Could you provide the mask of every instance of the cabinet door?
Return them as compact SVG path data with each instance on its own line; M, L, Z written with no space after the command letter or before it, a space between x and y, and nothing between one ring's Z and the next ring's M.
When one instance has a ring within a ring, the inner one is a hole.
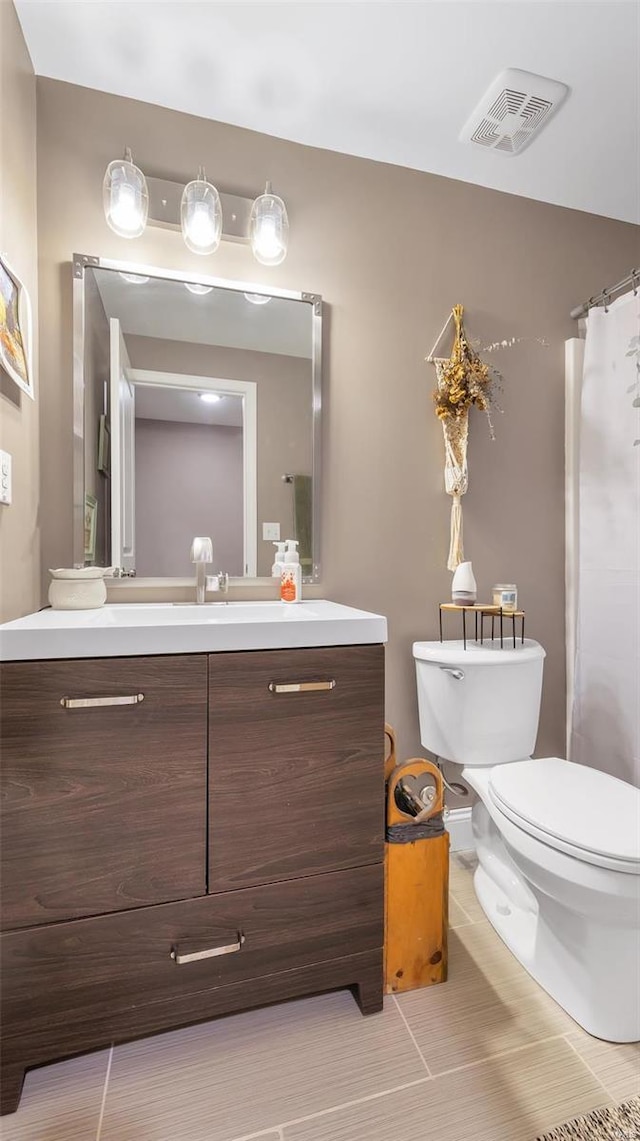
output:
M222 891L377 862L383 855L384 784L384 649L380 645L212 655L209 659L209 891ZM320 688L305 688L310 682Z
M206 655L2 664L2 820L2 920L4 928L44 923L189 897L206 892Z

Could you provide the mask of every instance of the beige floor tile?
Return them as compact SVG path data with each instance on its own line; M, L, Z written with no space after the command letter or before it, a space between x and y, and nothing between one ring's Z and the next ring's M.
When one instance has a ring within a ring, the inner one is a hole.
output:
M459 904L452 893L450 891L449 898L449 928L452 929L463 925L467 925L471 922L470 918L464 910Z
M575 1030L576 1023L534 982L504 945L488 923L463 926L449 933L449 978L446 983L398 996L398 1001L431 1072L435 1074L485 1059L493 1055Z
M578 1027L575 1033L568 1035L568 1039L586 1063L607 1089L615 1102L621 1102L635 1096L640 1096L640 1043L628 1044L618 1044L608 1043L592 1037Z
M219 1141L227 1141L255 1131L274 1129L278 1124L424 1076L424 1066L393 1001L387 1002L383 1013L363 1018L350 994L344 991L226 1018L119 1047L114 1052L100 1141Z
M458 903L464 910L472 922L487 922L485 914L478 902L473 884L473 874L477 865L476 853L462 852L456 852L451 855L450 866L450 890Z
M532 1141L539 1134L575 1116L607 1103L607 1096L566 1042L559 1040L537 1045L364 1103L284 1128L284 1141Z
M17 1112L0 1118L0 1141L95 1141L99 1121L108 1060L108 1051L101 1051L27 1072L20 1105Z

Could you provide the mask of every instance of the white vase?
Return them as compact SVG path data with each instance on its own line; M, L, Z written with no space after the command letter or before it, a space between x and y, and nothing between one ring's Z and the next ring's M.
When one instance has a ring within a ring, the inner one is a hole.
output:
M452 601L462 605L466 604L471 605L475 603L477 598L477 586L472 567L471 561L460 563L454 573L452 581Z

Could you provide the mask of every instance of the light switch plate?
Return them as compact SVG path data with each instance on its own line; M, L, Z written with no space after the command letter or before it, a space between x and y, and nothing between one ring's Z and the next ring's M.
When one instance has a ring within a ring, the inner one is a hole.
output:
M0 451L0 503L7 505L11 504L12 498L12 457L8 452Z
M280 522L263 522L262 526L263 534L263 540L280 541Z

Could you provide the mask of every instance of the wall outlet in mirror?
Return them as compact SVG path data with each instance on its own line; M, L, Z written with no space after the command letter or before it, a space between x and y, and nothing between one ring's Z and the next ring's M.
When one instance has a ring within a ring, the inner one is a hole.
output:
M264 541L280 541L280 522L263 522L262 527L262 536Z

